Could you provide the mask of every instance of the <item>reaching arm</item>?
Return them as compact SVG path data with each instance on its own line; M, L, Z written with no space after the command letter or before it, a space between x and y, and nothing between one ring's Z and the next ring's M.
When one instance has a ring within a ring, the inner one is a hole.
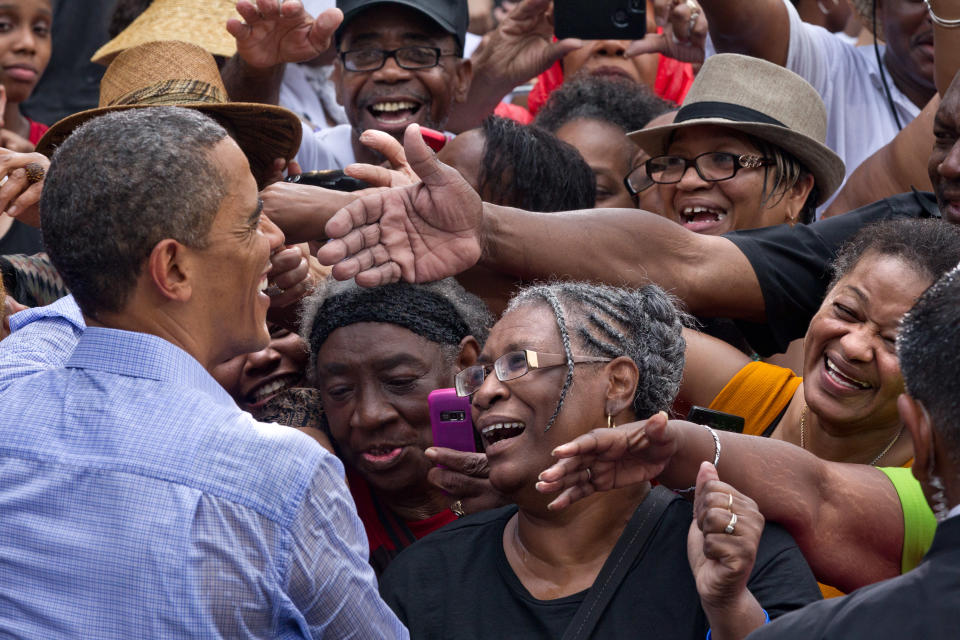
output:
M455 105L446 126L450 131L459 132L478 127L484 118L493 112L500 100L517 86L535 77L567 53L583 46L579 39L566 39L554 42L550 0L522 0L494 30L488 34L471 58L473 75L467 99Z
M685 302L689 311L697 315L734 317L759 321L764 319L764 301L756 275L745 255L727 238L696 234L659 215L633 209L596 209L562 213L534 213L484 203L482 241L485 249L481 264L525 280L559 277L605 282L619 286L639 286L656 283Z
M355 276L362 286L373 286L399 280L423 282L459 274L476 263L483 247L483 265L521 279L564 277L635 286L655 282L685 301L692 313L763 320L764 301L757 277L745 255L728 239L694 233L658 215L632 209L595 209L564 213L535 213L483 203L457 170L440 163L419 137L419 128L412 124L405 133L406 156L413 171L423 182L399 188L385 190L360 198L336 213L326 225L326 236L333 239L317 253L322 264L335 265L333 275L341 280Z
M792 534L818 579L846 591L900 574L904 532L903 513L896 490L882 471L870 466L828 462L790 444L767 438L720 432L721 454L717 469L719 477L756 501L763 516L784 526ZM537 490L560 493L550 508L561 508L598 490L606 490L657 477L665 486L684 489L694 484L701 462L714 460L715 446L711 433L702 426L679 421L667 421L662 413L645 422L631 423L611 429L598 429L557 448L554 453L560 460L541 474Z
M726 385L741 369L752 361L747 355L723 341L695 330L685 329L683 333L686 344L683 376L677 401L684 406L698 405L706 408Z
M790 38L790 24L784 0L699 0L708 21L710 35L718 52L739 53L762 58L779 65L786 65Z
M322 13L315 19L307 13L301 3L278 0L238 0L237 11L244 20L230 19L225 27L237 41L237 54L227 62L221 74L231 100L277 104L283 73L283 65L288 62L302 62L318 57L329 49L334 32L342 20L342 13L337 9L330 9Z
M823 218L843 214L886 197L909 191L913 187L925 191L931 191L932 187L927 170L927 162L934 143L933 121L940 104L939 96L935 95L917 117L909 123L888 143L879 149L862 163L850 176L843 188L825 212Z

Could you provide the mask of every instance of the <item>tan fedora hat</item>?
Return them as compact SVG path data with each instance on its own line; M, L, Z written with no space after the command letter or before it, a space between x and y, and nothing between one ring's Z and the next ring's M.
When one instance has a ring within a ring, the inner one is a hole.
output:
M214 55L229 57L236 53L236 42L226 29L226 21L231 18L240 18L235 8L236 0L153 0L149 7L121 32L95 52L91 59L95 63L108 65L116 55L125 50L148 42L176 40L196 44Z
M250 162L252 172L262 186L263 180L276 158L292 159L299 149L302 133L302 126L297 116L285 108L258 103L229 102L215 61L209 53L196 45L184 42L169 41L148 43L127 50L117 56L107 69L101 82L99 107L71 115L54 124L38 142L35 150L48 156L81 124L100 115L114 111L155 106L178 106L196 109L231 125L232 134Z
M827 121L825 105L816 90L800 76L780 66L757 58L735 54L719 54L708 58L699 72L672 124L629 133L630 139L652 156L665 154L675 132L683 128L700 125L714 125L742 132L775 145L794 156L814 177L819 192L818 205L824 202L842 183L846 168L841 158L824 144Z

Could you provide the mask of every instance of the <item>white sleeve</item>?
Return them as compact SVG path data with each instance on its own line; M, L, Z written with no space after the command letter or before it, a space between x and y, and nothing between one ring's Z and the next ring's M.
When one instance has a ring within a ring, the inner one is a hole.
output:
M333 155L306 124L301 122L303 129L303 134L300 148L295 158L301 168L305 172L340 168Z
M843 78L847 69L855 68L847 58L854 58L858 55L855 48L844 42L822 27L803 22L792 3L787 0L783 0L789 16L789 46L786 67L808 81L824 98L828 111L831 107L827 97L836 87L836 83Z

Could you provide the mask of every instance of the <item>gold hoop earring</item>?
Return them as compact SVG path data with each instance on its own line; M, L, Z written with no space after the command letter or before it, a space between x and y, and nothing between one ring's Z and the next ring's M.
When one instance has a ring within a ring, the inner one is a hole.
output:
M615 427L612 414L607 414L607 427L609 428L613 428Z

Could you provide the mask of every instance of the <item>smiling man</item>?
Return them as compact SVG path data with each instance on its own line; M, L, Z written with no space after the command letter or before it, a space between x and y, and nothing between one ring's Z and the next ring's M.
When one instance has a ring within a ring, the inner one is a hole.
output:
M413 122L442 132L454 104L465 102L472 77L470 61L462 58L468 15L467 0L412 0L401 2L390 0L340 0L336 5L345 15L336 37L338 53L333 77L338 99L347 112L349 123L315 132L313 140L305 139L298 159L304 169L323 168L341 168L353 162L379 163L383 160L376 153L360 143L359 136L366 128L382 130L401 140L405 127ZM322 150L332 154L335 166L322 166ZM322 149L314 148L317 141Z
M221 126L197 111L172 107L153 107L104 114L75 130L56 152L45 182L41 216L49 256L74 295L13 317L13 332L0 349L0 559L0 635L85 637L406 637L406 631L379 598L364 544L364 532L343 481L343 465L308 437L290 428L259 423L242 411L206 371L216 363L266 346L267 279L271 253L282 248L282 235L266 236L255 179L244 153Z

